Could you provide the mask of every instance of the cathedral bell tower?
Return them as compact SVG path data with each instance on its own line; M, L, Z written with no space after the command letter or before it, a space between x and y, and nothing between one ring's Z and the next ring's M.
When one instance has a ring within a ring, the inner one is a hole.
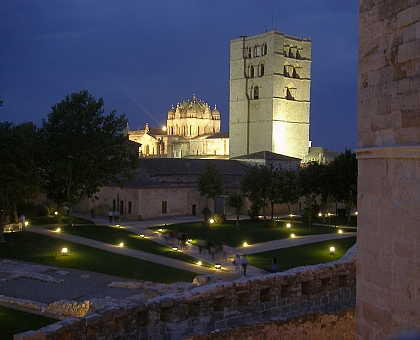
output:
M289 36L277 31L272 31L249 37L243 36L230 42L230 85L229 142L230 158L262 151L268 151L292 157L301 158L308 153L309 145L310 90L311 40Z

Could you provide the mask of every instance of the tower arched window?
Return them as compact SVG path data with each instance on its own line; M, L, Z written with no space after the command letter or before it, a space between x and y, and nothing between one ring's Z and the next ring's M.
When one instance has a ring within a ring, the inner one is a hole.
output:
M252 79L254 76L254 68L251 64L250 69L249 75Z
M254 57L259 57L261 53L260 46L258 45L257 44L254 48Z
M261 63L259 69L259 75L262 76L263 76L265 72L265 68L264 63Z
M301 51L302 53L301 49L298 48L296 52L296 58L298 59L302 59Z
M265 42L262 46L262 54L261 52L262 56L263 56L267 54L267 45Z
M247 51L248 58L251 58L251 47L249 47L248 46Z
M259 99L259 89L258 85L254 85L252 88L252 99Z
M292 58L294 57L293 53L292 48L289 48L289 57Z

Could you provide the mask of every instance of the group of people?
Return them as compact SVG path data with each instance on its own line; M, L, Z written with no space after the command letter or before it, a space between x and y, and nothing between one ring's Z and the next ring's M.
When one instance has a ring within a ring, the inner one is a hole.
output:
M200 254L205 253L207 250L208 254L212 257L212 260L218 259L222 258L221 259L225 260L227 259L227 255L230 253L231 249L224 241L221 245L217 244L211 240L206 241L199 239L197 242Z
M248 259L246 254L243 254L242 257L238 254L236 254L236 255L232 262L235 267L235 273L240 275L240 274L246 275L248 263Z
M177 243L180 247L181 251L183 249L186 249L187 238L187 234L183 231L178 232L178 230L174 229L170 231L170 237L172 244L173 244Z
M109 219L109 223L112 223L114 219L114 223L117 223L119 220L119 215L118 211L109 211L108 215ZM93 216L92 217L93 219Z

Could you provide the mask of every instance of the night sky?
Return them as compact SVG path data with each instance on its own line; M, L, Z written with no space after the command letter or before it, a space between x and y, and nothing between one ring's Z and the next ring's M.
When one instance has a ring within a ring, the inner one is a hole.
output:
M131 129L144 128L146 122L152 127L160 127L166 124L167 111L178 103L191 99L193 94L213 107L216 103L222 119L222 131L228 131L229 89L229 55L230 41L244 34L250 36L274 29L289 35L312 39L311 125L310 136L313 146L321 146L339 152L356 148L358 0L230 0L226 1L182 0L125 0L69 1L5 0L0 3L0 94L3 106L0 110L0 121L22 122L31 121L39 126L54 105L64 99L66 95L86 89L96 98L104 98L106 114L115 109L118 114L125 113Z

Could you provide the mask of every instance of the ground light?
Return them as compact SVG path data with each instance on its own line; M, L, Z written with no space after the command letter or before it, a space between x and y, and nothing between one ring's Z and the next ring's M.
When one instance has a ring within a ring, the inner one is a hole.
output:
M58 228L54 231L59 232L62 230L59 228Z
M213 224L214 223L214 219L210 219L210 223Z
M340 228L338 231L339 234L342 234L343 232Z
M243 244L244 247L248 246L248 244L249 243L245 242Z
M140 237L144 238L145 236L146 235L142 233L141 235L140 233Z
M124 243L122 242L120 242L119 245L119 247L124 247Z
M289 223L287 223L286 226L287 228L291 228L291 224Z
M25 227L27 227L29 224L29 222L27 221L24 222Z
M173 246L172 249L174 251L178 251L178 247L177 246Z
M331 255L335 254L335 247L330 247L329 250L330 250L330 254L333 254Z
M202 265L202 261L198 261L197 264L197 265L201 266Z
M222 267L220 263L216 263L215 266L216 269L221 269L221 267Z
M295 234L291 234L291 238L295 238Z
M68 249L64 247L63 249L62 247L61 254L63 255L67 255L68 251Z
M160 227L158 230L158 233L162 233L163 231L162 227L161 229Z

